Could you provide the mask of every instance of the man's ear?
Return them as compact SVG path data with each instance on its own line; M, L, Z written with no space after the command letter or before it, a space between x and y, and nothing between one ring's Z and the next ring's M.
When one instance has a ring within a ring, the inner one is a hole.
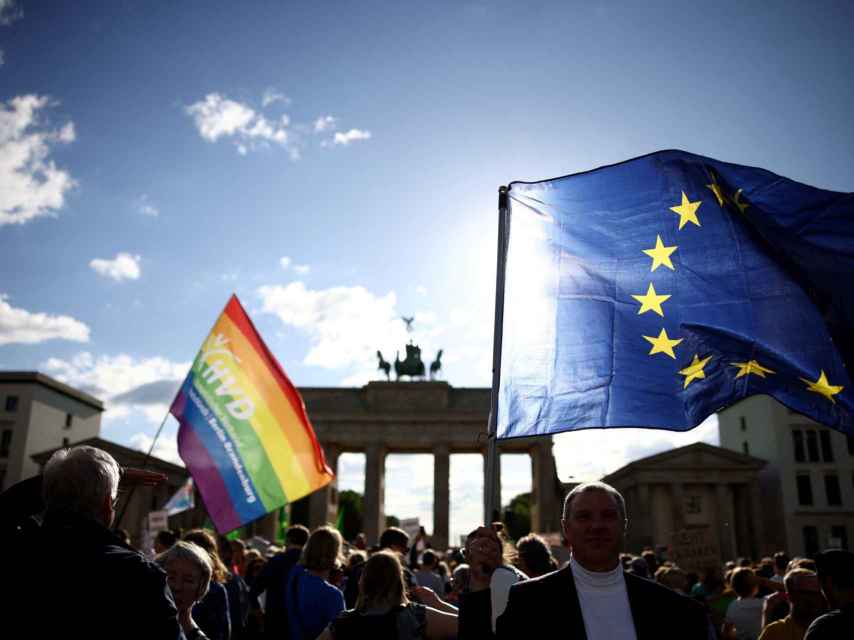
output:
M104 498L101 511L102 521L107 528L111 528L116 514L113 505L113 500L109 495Z

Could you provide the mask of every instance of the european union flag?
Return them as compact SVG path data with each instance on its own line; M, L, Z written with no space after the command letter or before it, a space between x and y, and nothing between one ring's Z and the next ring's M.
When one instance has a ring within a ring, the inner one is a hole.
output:
M854 436L854 389L846 365L854 360L854 195L818 189L783 178L765 170L722 162L680 151L663 151L588 172L534 183L513 182L508 192L504 298L497 432L499 439L599 427L636 426L683 431L693 428L709 415L753 394L769 394L793 410Z

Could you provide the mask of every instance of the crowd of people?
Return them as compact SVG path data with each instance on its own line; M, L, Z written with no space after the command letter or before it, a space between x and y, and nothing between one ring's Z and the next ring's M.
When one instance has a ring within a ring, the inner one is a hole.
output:
M623 551L627 522L624 498L608 484L587 482L573 489L565 500L561 528L570 556L560 567L548 543L534 533L512 542L500 522L472 530L462 548L433 549L424 530L413 538L395 526L383 531L376 546L367 548L363 534L348 543L334 527L290 526L282 547L222 537L207 529L158 532L151 550L136 551L112 529L121 469L109 454L89 446L58 451L46 466L43 480L44 516L38 527L24 529L29 547L39 553L20 555L20 579L10 612L38 611L48 602L51 615L32 619L37 632L81 633L96 638L111 636L200 640L311 640L461 638L514 640L552 636L587 639L695 638L699 640L818 640L854 637L854 553L829 549L812 558L789 558L784 551L755 562L744 558L695 572L684 571L658 548L631 555Z

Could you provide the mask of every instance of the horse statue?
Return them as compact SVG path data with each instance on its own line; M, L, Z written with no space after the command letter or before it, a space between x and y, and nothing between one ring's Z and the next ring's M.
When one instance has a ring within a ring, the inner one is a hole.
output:
M389 362L385 361L379 349L376 354L378 359L378 366L377 368L382 370L386 376L387 380L390 381L390 372L391 366Z
M438 374L442 367L441 359L443 352L441 348L437 354L436 358L430 365L430 369L429 376L430 380L435 380Z
M425 374L425 366L420 357L421 349L416 345L411 343L405 346L407 354L405 360L401 361L399 357L399 350L396 354L394 365L397 380L399 381L400 377L404 375L409 376L411 380L415 378L419 378L423 379Z

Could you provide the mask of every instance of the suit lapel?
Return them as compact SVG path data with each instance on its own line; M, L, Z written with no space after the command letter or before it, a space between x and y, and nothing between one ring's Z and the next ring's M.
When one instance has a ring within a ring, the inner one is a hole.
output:
M655 637L657 635L656 626L656 621L650 618L650 615L656 613L656 607L645 606L647 598L644 579L640 578L629 573L624 572L627 595L634 624L637 638ZM660 632L660 624L658 629Z
M556 573L556 578L560 577L560 595L556 604L555 612L561 612L561 618L566 621L568 633L566 637L574 639L587 640L586 630L576 587L570 566L568 565Z

